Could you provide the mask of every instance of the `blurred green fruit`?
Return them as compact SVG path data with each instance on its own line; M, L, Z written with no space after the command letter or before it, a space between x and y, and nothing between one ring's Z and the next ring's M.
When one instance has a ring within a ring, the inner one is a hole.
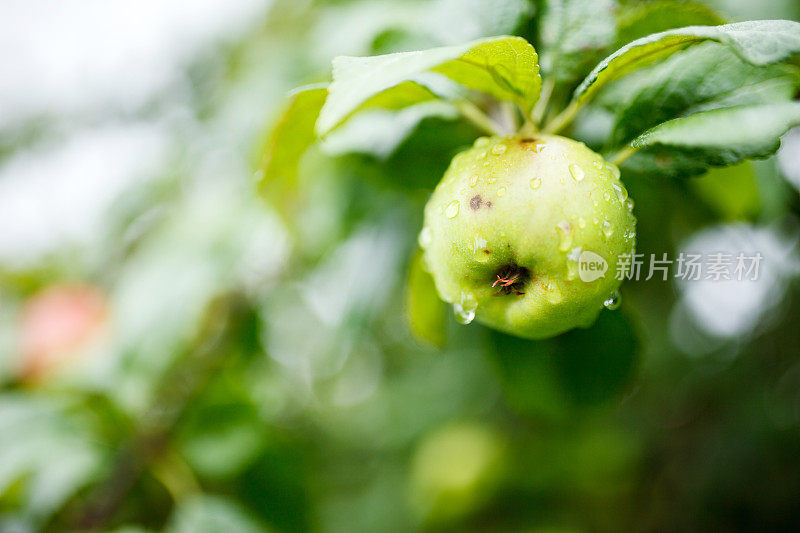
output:
M419 239L424 251L424 260L442 298L453 305L458 320L467 324L474 318L491 327L518 336L535 339L553 336L576 327L591 326L604 304L613 307L621 280L616 279L621 256L633 253L635 245L635 218L632 213L633 203L619 179L619 169L581 143L560 136L538 135L528 138L517 136L479 138L472 148L456 156L426 206L424 227Z
M493 492L501 476L505 447L496 432L486 426L472 423L461 423L440 428L424 438L414 456L411 473L411 504L420 517L429 522L444 522L461 517L479 508Z

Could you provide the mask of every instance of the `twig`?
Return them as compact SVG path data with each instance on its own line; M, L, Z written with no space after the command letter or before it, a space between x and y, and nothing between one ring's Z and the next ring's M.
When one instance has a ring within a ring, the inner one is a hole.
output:
M169 492L172 497L173 501L180 501L190 495L200 492L200 485L191 468L186 462L171 446L170 449L164 451L151 465L151 470L154 475L164 486Z
M236 337L235 327L237 323L240 304L236 295L224 295L210 304L195 347L189 351L186 358L164 377L153 404L142 417L135 435L120 450L107 478L96 486L86 499L78 503L73 516L74 530L90 530L104 528L112 519L144 471L158 461L167 450L176 426L193 398L201 391L223 362L228 351L225 346Z

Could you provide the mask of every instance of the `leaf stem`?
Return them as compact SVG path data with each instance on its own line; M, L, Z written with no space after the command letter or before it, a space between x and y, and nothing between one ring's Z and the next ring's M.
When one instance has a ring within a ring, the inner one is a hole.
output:
M519 126L516 109L515 105L507 101L499 102L500 116L502 118L504 129L509 132L515 132L518 130Z
M456 104L458 109L464 117L471 122L477 127L490 135L501 136L505 134L503 128L493 120L474 104L466 100L462 100Z
M631 146L626 146L626 147L617 152L611 159L610 162L616 166L621 166L624 162L638 151L638 149Z
M576 102L572 102L558 115L545 126L544 131L545 133L554 134L558 133L574 119L581 107Z
M539 99L536 104L531 114L531 118L535 124L539 125L544 117L548 108L555 84L555 78L551 76L544 81Z

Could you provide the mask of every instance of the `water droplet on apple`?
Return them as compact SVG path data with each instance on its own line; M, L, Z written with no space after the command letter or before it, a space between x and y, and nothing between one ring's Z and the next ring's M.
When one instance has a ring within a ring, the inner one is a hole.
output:
M579 262L582 251L582 247L574 247L567 255L567 262L568 272L567 277L569 280L573 280L578 277L579 269Z
M465 325L471 323L475 318L477 307L477 302L475 298L472 294L462 291L460 301L453 304L453 309L456 320L460 323Z
M475 310L469 310L465 309L459 304L454 304L453 307L455 317L458 322L464 325L470 324L474 319L476 313Z
M625 204L627 209L632 212L634 208L634 201L633 199L629 197L626 201Z
M607 169L611 172L612 175L615 180L619 180L621 175L619 168L615 165L613 165L609 163L610 164L606 164Z
M501 155L505 153L507 148L506 148L505 144L499 143L492 148L492 154L497 155Z
M487 247L488 241L479 235L475 235L473 243L473 253L477 256L481 258L486 255L484 251Z
M575 181L579 182L583 180L585 176L585 172L581 167L576 164L570 164L569 169L570 173Z
M602 224L602 231L604 235L608 238L613 234L614 230L613 226L612 225L608 220L604 220Z
M535 190L539 188L540 187L542 182L541 178L537 177L535 177L530 180L530 187Z
M451 219L456 217L459 211L459 201L455 200L449 203L445 209L445 213L446 217Z
M551 303L557 304L560 303L564 300L564 296L558 286L551 282L547 282L543 287L544 291L544 298Z
M609 298L604 301L604 307L610 310L615 310L619 308L621 304L621 298L618 291L614 291L609 297Z
M583 217L579 217L578 220L578 227L582 229L585 228L586 224L586 222L584 218Z
M558 247L560 251L567 251L570 247L572 243L572 226L567 220L563 220L556 225L559 234L560 240L559 247Z
M628 193L626 188L620 183L612 183L612 187L617 198L623 204L628 197Z
M500 197L504 196L507 191L506 187L502 186L497 190L497 196Z
M469 183L470 187L475 187L477 184L479 180L479 176L477 175L472 175L469 180Z

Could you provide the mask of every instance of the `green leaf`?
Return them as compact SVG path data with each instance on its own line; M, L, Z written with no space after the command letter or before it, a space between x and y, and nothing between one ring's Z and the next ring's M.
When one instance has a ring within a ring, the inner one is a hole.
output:
M451 120L446 116L431 115L422 119L413 131L409 133L384 161L377 158L351 155L338 159L337 164L342 166L349 175L367 176L383 186L393 190L400 190L413 195L423 191L431 191L441 179L455 155L470 147L480 133L471 122L460 120ZM361 113L351 121L360 123ZM340 129L347 130L352 124L349 122ZM330 137L338 136L341 131L337 129ZM450 105L442 101L434 103ZM366 111L363 115L372 115Z
M436 2L422 3L426 11L417 14L417 19L412 23L415 27L420 26L441 44L459 44L473 39L514 33L521 21L533 14L533 4L528 0L437 0ZM385 5L379 4L384 10Z
M542 16L542 29L541 34L542 58L541 63L543 71L561 81L577 80L588 71L593 63L598 59L597 54L613 42L616 30L614 12L616 5L615 0L549 0Z
M314 85L297 89L293 92L266 140L263 151L260 188L266 195L274 196L280 204L289 197L297 185L298 169L302 156L317 139L314 129L314 125L327 96L327 88L321 85Z
M704 174L708 169L708 164L700 154L690 153L684 149L665 146L657 146L646 149L635 154L625 162L625 175L636 174L650 178L687 178Z
M265 442L265 429L253 407L245 403L232 402L212 404L200 406L188 414L187 419L181 427L177 440L181 453L195 472L210 479L227 479L239 473L255 459ZM216 420L215 424L208 424L208 420Z
M414 81L406 81L377 94L368 99L361 107L361 109L378 109L399 110L422 103L438 99L440 93L433 86L430 80L421 75Z
M552 339L556 358L556 366L562 386L572 399L580 404L596 404L620 394L629 387L638 364L640 347L634 326L622 311L609 311L603 310L594 324L588 328L577 328Z
M763 19L783 19L796 20L800 19L800 4L795 0L770 0L761 2L750 0L705 0L710 4L714 6L731 18L738 20Z
M514 34L520 23L532 14L533 8L531 0L434 0L422 2L336 2L329 6L320 5L311 9L319 13L319 20L314 26L308 48L321 58L329 53L329 49L335 49L340 55L368 55L420 49L437 46L462 44L476 39L500 35Z
M340 155L350 153L360 153L369 154L384 160L391 155L418 126L424 119L436 117L452 121L460 116L456 107L444 101L432 101L418 104L396 111L383 109L365 110L355 116L325 138L321 146L328 155Z
M516 102L526 113L531 110L538 97L541 86L537 55L532 46L520 37L498 37L470 42L464 45L435 48L423 51L398 53L371 57L337 57L333 62L333 81L329 88L329 94L316 125L319 135L326 135L357 111L365 107L388 107L396 109L433 98L433 93L421 84L419 76L428 72L438 73L470 89L484 92L502 100Z
M635 148L642 148L652 146L664 146L684 150L711 165L718 166L730 165L747 158L765 157L777 151L780 145L780 137L794 126L800 125L800 102L785 102L781 103L717 109L698 113L666 122L648 131L635 139L630 145Z
M331 92L328 98L329 105L323 107L316 123L316 132L321 136L325 136L344 122L358 111L364 111L384 109L389 110L400 110L439 99L446 90L439 91L440 87L432 88L431 80L422 74L414 76L414 80L402 81L396 85L371 95L340 116L337 114L351 104L342 92L351 90L349 88L341 89L341 85L337 88L334 83L330 87L338 91L333 97ZM334 78L337 74L335 59L334 66ZM346 58L356 60L373 58Z
M41 400L22 394L7 393L0 396L0 494L4 493L13 483L23 480L25 508L25 514L41 519L58 509L71 495L95 479L105 458L88 427L89 421L81 416L71 417L55 402Z
M708 7L698 2L687 0L658 0L654 1L624 5L620 10L617 19L617 36L615 50L635 40L653 34L676 28L701 25L706 26L714 26L726 23L724 19Z
M649 69L644 79L645 83L633 88L633 92L618 112L610 143L611 147L625 144L646 130L668 120L698 112L723 107L772 103L791 100L800 85L800 71L787 65L776 65L765 67L757 67L746 63L727 48L716 43L707 43L679 53L664 62Z
M491 95L500 100L513 102L520 106L525 113L529 113L538 99L541 86L541 78L539 72L538 55L532 46L522 37L501 37L478 42L457 60L446 62L433 69L465 87Z
M750 21L719 26L693 26L662 32L639 39L625 46L604 60L590 73L573 94L573 105L579 107L593 97L599 89L612 80L635 69L668 56L690 45L706 40L715 40L728 46L745 61L754 65L765 65L777 63L800 53L800 23L784 20L763 21Z
M421 251L418 250L410 262L405 297L405 305L406 317L411 333L419 341L441 349L446 342L447 323L446 304L439 298L432 276L423 268Z
M258 524L239 504L221 497L203 495L199 495L180 501L176 507L167 531L174 533L214 533L225 532L264 533L267 529Z
M755 173L751 162L746 161L737 165L725 168L714 168L705 175L687 182L689 186L700 199L721 219L730 221L743 220L754 221L759 214L761 202Z

